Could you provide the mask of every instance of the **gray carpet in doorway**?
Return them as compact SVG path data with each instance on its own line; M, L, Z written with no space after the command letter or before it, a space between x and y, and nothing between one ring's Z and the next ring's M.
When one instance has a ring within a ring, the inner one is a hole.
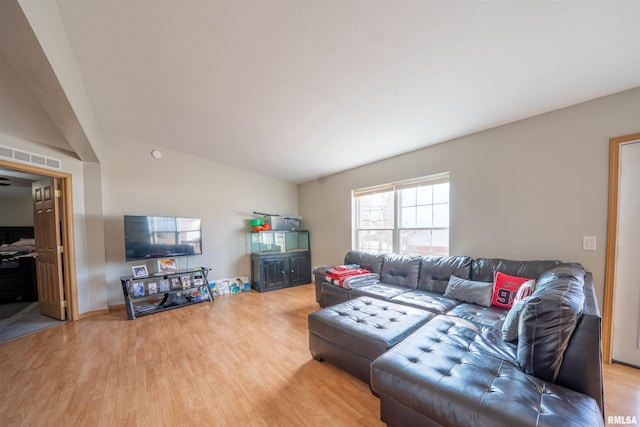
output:
M31 305L34 302L32 301L28 302L14 302L10 303L0 304L0 319L6 319L13 316Z
M27 308L8 318L0 320L0 342L6 341L47 328L59 325L65 322L58 320L40 314L39 309L39 304L33 301Z

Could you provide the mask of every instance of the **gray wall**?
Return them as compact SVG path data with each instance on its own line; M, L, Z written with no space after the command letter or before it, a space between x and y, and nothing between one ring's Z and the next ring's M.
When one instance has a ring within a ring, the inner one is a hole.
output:
M608 138L640 131L640 87L627 91L464 137L300 185L299 189L300 213L311 232L313 266L331 265L342 262L345 252L351 248L351 190L384 183L449 171L451 204L450 233L450 253L482 257L498 257L514 259L556 259L579 262L593 272L600 302L603 288L608 192ZM586 235L597 236L597 252L582 251L582 238Z
M109 305L122 304L123 299L119 276L131 274L131 267L145 262L124 262L123 214L198 217L203 219L203 255L178 258L179 268L203 266L212 268L209 279L240 275L250 276L248 220L253 217L252 211L269 212L298 215L298 194L296 185L254 173L167 149L113 135L102 134L102 148L98 149L101 161L103 205L106 257L106 269ZM163 152L160 159L153 158L150 154L157 147ZM156 261L147 261L149 272L157 271Z

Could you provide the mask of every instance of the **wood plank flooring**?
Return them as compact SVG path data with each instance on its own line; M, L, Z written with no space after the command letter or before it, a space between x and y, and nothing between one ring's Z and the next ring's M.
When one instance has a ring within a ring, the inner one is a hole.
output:
M217 297L213 304L204 303L152 315L129 321L123 310L62 325L0 344L0 422L3 426L348 426L384 426L379 420L379 403L365 384L327 363L320 363L312 359L308 350L307 314L318 309L312 284L261 294L253 292ZM605 366L607 414L640 417L640 374L637 370L617 365Z

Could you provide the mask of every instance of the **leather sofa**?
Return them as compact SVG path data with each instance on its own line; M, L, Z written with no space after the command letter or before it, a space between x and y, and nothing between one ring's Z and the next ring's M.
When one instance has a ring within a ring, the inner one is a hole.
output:
M347 314L339 327L316 330L316 314L310 314L310 351L317 360L328 360L349 371L351 366L369 364L370 387L381 401L381 418L388 426L540 426L544 425L583 426L604 425L603 381L601 347L601 318L596 299L592 276L580 264L555 261L521 261L460 256L442 257L422 257L371 254L359 251L349 251L344 258L344 264L357 264L379 275L379 280L348 289L326 282L324 274L327 267L314 270L317 303L324 308L315 313L321 314L350 301L349 307L368 299L379 300L428 313L422 325L407 332L400 341L372 356L372 361L366 360L352 348L344 347L341 329L350 328ZM516 341L503 341L502 326L510 309L491 306L487 307L444 296L451 276L478 282L492 282L496 271L513 276L537 279L535 290L521 309Z

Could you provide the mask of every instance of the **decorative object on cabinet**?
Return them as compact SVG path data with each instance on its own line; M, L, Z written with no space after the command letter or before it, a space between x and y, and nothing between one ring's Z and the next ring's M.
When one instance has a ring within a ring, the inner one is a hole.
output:
M121 282L128 318L132 320L140 316L151 314L204 301L212 302L214 298L207 284L207 276L209 269L204 267L143 277L126 276L121 278Z
M158 272L161 273L170 273L178 271L178 266L177 259L175 258L160 258L162 259L158 259Z
M278 231L298 231L302 229L302 217L292 216L285 216L277 214L272 214L254 211L253 214L260 216L249 221L253 231L267 231L271 230Z
M148 276L148 271L146 265L140 265L136 266L132 266L133 277L136 278L144 277Z
M260 292L268 291L306 284L311 282L311 266L309 246L309 234L308 230L284 231L271 231L250 232L251 248L251 284L254 289Z

